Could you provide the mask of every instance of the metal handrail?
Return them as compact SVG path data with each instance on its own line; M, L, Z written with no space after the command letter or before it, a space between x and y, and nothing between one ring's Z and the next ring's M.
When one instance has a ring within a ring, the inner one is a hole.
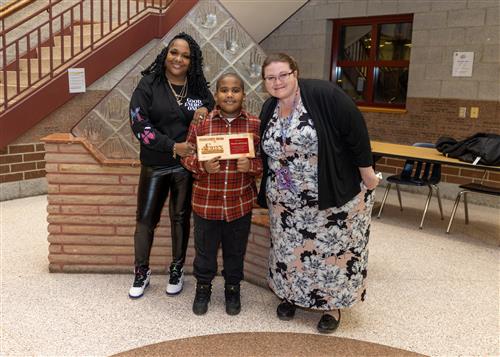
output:
M1 7L0 8L0 20L7 17L16 12L35 2L37 0L15 0L8 3Z
M106 41L114 38L117 34L117 29L130 26L135 20L144 14L151 11L160 13L168 7L173 0L125 0L127 5L126 14L123 14L122 1L106 0L84 0L72 1L70 5L63 9L56 9L54 5L63 4L62 0L49 0L49 4L37 10L5 29L5 22L10 16L0 18L0 59L2 63L2 82L0 88L0 112L11 106L13 101L17 100L21 95L25 95L30 88L59 74L72 63L76 56L85 56L87 50L91 51L103 46ZM21 35L17 34L20 25L27 24L32 18L38 22L33 28L25 30ZM85 25L90 25L90 35L84 35L83 29ZM15 79L15 86L8 83L9 75L11 80ZM46 51L49 58L41 58ZM43 66L41 61L48 61L47 66ZM26 67L20 67L25 59Z

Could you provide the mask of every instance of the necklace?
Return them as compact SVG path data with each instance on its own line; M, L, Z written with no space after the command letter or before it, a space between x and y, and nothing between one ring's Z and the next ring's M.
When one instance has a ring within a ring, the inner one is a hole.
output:
M173 87L170 81L167 79L168 84L171 90L174 95L179 106L181 105L183 100L187 95L188 86L187 82L187 78L186 78L182 87L180 91L180 93L177 93Z

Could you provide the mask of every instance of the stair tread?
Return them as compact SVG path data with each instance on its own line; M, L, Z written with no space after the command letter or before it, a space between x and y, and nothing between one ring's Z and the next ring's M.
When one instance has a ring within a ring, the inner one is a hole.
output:
M19 70L6 71L6 77L7 83L4 83L4 76L0 73L0 105L4 105L4 90L7 86L7 98L9 105L14 102L27 95L35 89L47 83L50 79L50 53L52 50L52 66L56 75L67 69L65 65L61 66L64 56L64 64L89 51L88 47L92 42L97 42L102 40L104 36L115 31L126 23L112 23L104 22L91 24L75 25L71 27L72 33L65 35L58 35L54 36L53 46L41 46L39 49L39 57L35 58L23 58L18 60ZM31 85L28 87L28 62L30 73ZM4 109L0 107L0 112Z

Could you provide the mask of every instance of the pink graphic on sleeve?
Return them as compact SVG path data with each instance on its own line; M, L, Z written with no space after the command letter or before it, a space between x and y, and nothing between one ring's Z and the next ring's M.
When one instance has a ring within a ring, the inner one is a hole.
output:
M150 140L154 140L155 138L155 133L147 129L146 128L142 134L141 132L141 137L142 141L146 144L150 144Z

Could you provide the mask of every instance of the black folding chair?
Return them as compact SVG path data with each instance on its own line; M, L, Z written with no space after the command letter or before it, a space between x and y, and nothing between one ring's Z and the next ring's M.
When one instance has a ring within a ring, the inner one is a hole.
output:
M380 218L382 212L386 202L388 194L391 188L392 184L396 184L399 203L401 211L403 210L401 195L399 185L420 186L428 186L429 191L419 228L422 229L425 218L432 196L433 190L435 190L437 196L442 221L444 218L438 184L441 179L441 165L437 163L433 163L420 160L406 160L402 172L397 175L392 175L387 178L388 183L384 195L377 217ZM425 147L436 147L431 143L416 143L412 146Z
M480 183L470 183L459 186L462 190L458 192L450 218L446 233L449 233L460 201L462 195L464 198L465 224L469 224L469 218L467 200L467 194L472 192L491 195L500 196L500 188L484 185L483 183L487 173L485 169L482 179Z

